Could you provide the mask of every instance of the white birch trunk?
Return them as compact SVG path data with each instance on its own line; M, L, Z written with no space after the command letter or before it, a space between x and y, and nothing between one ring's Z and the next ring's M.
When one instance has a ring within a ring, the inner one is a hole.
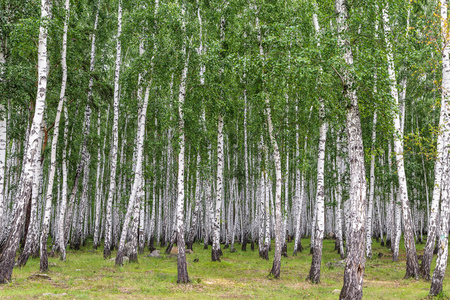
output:
M41 127L39 140L38 144L39 144L36 155L36 161L34 162L35 174L33 181L33 186L31 198L30 208L25 208L26 210L30 209L29 223L24 225L29 227L24 228L25 232L24 234L26 239L24 248L18 259L16 265L21 267L25 266L30 256L34 256L34 255L39 247L39 227L38 210L41 210L38 204L39 200L40 174L42 174L41 153L42 149L43 127Z
M97 154L97 166L96 183L95 206L95 217L94 232L93 247L95 250L99 246L100 240L100 221L102 204L102 185L100 182L100 178L103 181L103 174L101 167L102 164L101 147L100 141L97 146L98 147ZM97 132L98 138L100 138L101 132L101 112L100 108L98 112L97 125ZM106 122L107 127L109 116L109 108L106 113L107 117ZM104 150L106 139L103 145L103 153ZM105 139L107 134L107 130L105 130ZM104 169L105 162L103 162L103 167Z
M310 234L314 235L314 244L310 244L313 249L313 256L310 270L308 278L312 283L320 283L320 276L322 252L325 221L325 168L325 154L327 130L328 125L325 119L325 109L323 99L320 99L321 108L319 114L321 125L319 131L318 161L317 164L317 179L316 202L316 217L315 230Z
M325 195L325 189L324 184L325 180L324 176L325 152L327 129L328 127L325 118L324 99L319 99L321 106L319 116L321 120L321 124L319 132L318 164L317 171L316 213L315 231L310 233L314 236L314 244L311 243L313 257L308 278L312 283L320 283L320 274L324 231ZM320 33L320 29L316 13L314 11L313 16L313 21L317 37ZM320 43L318 41L316 46L320 47ZM316 11L317 7L315 7Z
M136 158L136 165L135 174L127 211L124 220L117 255L115 261L116 265L123 265L123 251L127 236L128 228L131 220L131 216L137 211L138 213L140 208L140 203L138 194L141 193L142 187L142 167L144 139L147 109L149 96L149 86L147 86L143 100L142 98L142 87L139 88L138 93L138 100L139 106L137 135ZM131 262L137 262L137 255L129 258ZM137 232L131 231L131 236L136 235L136 243L137 241ZM141 42L140 51L143 56L143 42ZM137 248L137 243L132 245L132 247ZM142 79L140 74L140 79L138 85Z
M249 213L250 191L249 183L248 150L247 123L247 93L244 89L244 122L243 126L244 134L244 176L245 176L244 181L245 187L244 202L244 206L242 211L241 209L241 215L243 220L242 237L242 245L241 250L246 252L246 246L249 239Z
M184 220L184 212L183 214L185 198L184 184L185 162L185 140L184 117L184 112L183 112L186 93L186 83L188 70L189 56L186 49L187 44L185 17L185 7L184 2L181 6L182 13L181 16L183 39L182 53L184 60L184 67L182 71L181 79L179 87L178 110L179 123L178 121L180 135L179 142L178 165L177 192L177 197L176 216L177 220L176 225L178 252L178 276L177 283L187 283L190 281L188 276L186 258L185 247Z
M64 135L64 139L65 143L63 151L62 170L62 192L60 208L60 213L58 221L58 228L59 226L58 235L58 240L60 252L61 253L60 258L62 261L66 261L66 256L65 233L65 226L64 228L67 202L67 193L68 189L67 182L68 173L67 168L67 158L68 136L68 132L69 120L68 115L67 108L65 105L64 110L65 122Z
M450 184L450 148L449 144L450 140L450 119L448 105L448 100L450 96L450 51L448 27L448 1L444 0L440 2L441 14L441 29L444 40L443 44L442 63L443 67L442 74L441 117L440 122L443 131L440 135L442 140L443 146L439 146L439 137L438 140L438 147L442 147L442 152L438 153L438 157L436 163L436 169L438 166L438 161L440 161L442 170L441 178L442 182L437 182L441 189L441 217L440 230L441 234L438 243L438 254L436 263L436 267L433 274L430 292L430 296L436 296L442 293L444 279L447 266L448 252L448 238L450 210L450 196L449 192ZM435 200L434 195L432 201Z
M7 134L7 114L3 112L5 112L5 108L3 104L0 104L0 112L3 113L3 117L0 118L0 241L2 240L4 227L3 224L3 219L5 215L6 195L7 195L5 187L6 155L6 150L7 142L6 144ZM5 59L2 50L0 50L0 82L3 81L3 64L5 64Z
M36 101L35 103L33 120L31 126L28 139L26 141L27 145L22 168L20 184L15 197L15 209L14 216L11 223L11 230L0 259L0 283L5 283L11 281L11 276L14 265L15 255L18 248L25 216L25 207L27 207L31 194L33 179L35 175L34 167L34 163L39 145L39 133L44 113L47 88L48 65L47 54L47 42L49 19L51 8L51 2L48 0L41 0L41 25L39 31L38 54L38 81Z
M220 261L221 250L220 247L220 217L222 201L223 187L223 165L224 161L223 144L223 119L222 115L219 115L218 119L217 140L218 138L217 151L217 162L216 193L216 197L215 212L213 222L213 238L212 257L212 261Z
M372 256L372 220L373 208L375 189L375 155L374 150L375 152L376 133L377 115L377 111L375 110L373 117L372 141L371 154L370 177L369 195L369 199L367 211L366 236L366 256L371 259Z
M61 59L62 75L62 81L60 95L56 113L51 149L51 157L50 168L48 178L47 191L45 204L45 208L41 232L40 247L40 271L44 272L48 270L48 265L47 244L51 206L52 208L53 190L54 179L56 168L56 155L59 132L59 127L62 109L65 101L65 92L67 84L67 65L66 61L67 45L67 37L70 7L70 0L65 0L65 19L63 33L63 38Z
M343 185L341 174L345 174L346 168L345 161L341 155L341 141L338 136L337 145L337 155L336 159L337 179L335 193L336 203L337 201L336 210L336 223L337 231L336 229L337 238L339 245L338 247L341 260L345 258L343 238L341 214L341 207L343 191L342 185Z
M365 232L366 210L366 184L364 160L364 150L357 95L353 83L353 79L346 68L343 72L344 95L347 101L347 117L346 124L348 143L348 154L350 165L350 178L349 193L350 215L350 223L347 243L348 247L348 255L344 272L344 284L340 294L340 299L362 299L363 293L363 279L365 268ZM349 39L346 37L348 32L348 21L347 0L336 0L336 6L338 30L338 41L340 46L343 51L343 57L347 66L351 68L353 65L353 54Z
M411 214L409 206L406 177L404 165L403 150L403 132L399 114L394 111L394 126L395 130L394 135L394 151L396 156L399 185L399 193L405 230L404 233L405 246L407 254L407 261L405 278L413 277L418 279L419 275L419 268L417 255L415 245L414 237ZM391 43L389 37L391 31L389 17L385 7L383 10L383 22L385 34L385 39L387 50L388 69L390 84L391 95L397 107L399 104L396 76Z
M118 127L119 109L120 89L119 84L121 60L121 43L120 39L122 28L122 1L119 0L118 11L118 23L116 52L114 90L114 102L113 106L114 112L112 132L112 141L110 167L110 184L109 188L106 212L105 237L104 252L103 254L105 259L111 256L112 221L112 205L113 199L116 189L116 174L117 162L118 140Z
M445 122L449 122L448 116L449 112L449 104L448 95L450 87L450 69L448 59L449 61L448 32L448 19L447 12L448 0L440 1L441 15L441 33L444 40L442 56L443 73L442 86L441 108L439 121L440 131L437 137L437 144L436 149L437 157L435 162L433 191L430 214L428 221L427 240L422 261L420 268L420 275L425 279L430 280L430 270L437 233L437 229L439 225L439 205L441 197L441 190L444 183L442 179L444 167L444 149L445 143L444 130Z

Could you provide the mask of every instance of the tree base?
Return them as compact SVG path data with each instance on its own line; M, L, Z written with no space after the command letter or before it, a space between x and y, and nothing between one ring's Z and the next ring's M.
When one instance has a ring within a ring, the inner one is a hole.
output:
M245 251L248 249L246 249L248 241L247 234L244 233L243 239L241 247L241 251Z
M288 257L287 250L287 244L285 241L282 247L281 255L284 257Z
M212 261L216 261L220 262L221 261L220 259L220 255L219 250L221 253L220 248L217 250L212 249L211 255L212 257Z
M129 262L138 263L138 258L137 253L133 251L133 252L130 253L129 258Z
M262 259L269 260L269 256L268 254L269 252L267 247L263 247L265 248L260 251L259 255Z

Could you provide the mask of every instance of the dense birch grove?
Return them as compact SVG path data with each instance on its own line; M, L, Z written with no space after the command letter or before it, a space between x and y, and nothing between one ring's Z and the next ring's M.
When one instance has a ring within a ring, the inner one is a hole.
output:
M283 278L282 256L295 256L302 251L311 252L311 266L307 280L320 284L323 239L334 239L339 257L346 260L340 299L359 299L363 297L365 261L373 258L372 243L380 243L392 252L392 261L398 261L401 247L406 248L405 278L430 280L430 295L441 295L447 265L450 212L450 109L450 39L447 1L345 1L288 0L284 1L88 0L0 0L0 283L10 282L15 268L26 266L29 257L40 257L40 272L49 270L48 255L70 260L67 249L101 248L105 260L116 250L115 265L124 265L124 258L138 264L140 256L163 246L168 254L176 245L178 258L178 283L190 283L186 256L196 242L211 253L211 260L220 263L223 252L252 251L262 259L274 261L269 276ZM416 243L426 244L423 254L416 251ZM294 253L287 252L287 243L294 243Z

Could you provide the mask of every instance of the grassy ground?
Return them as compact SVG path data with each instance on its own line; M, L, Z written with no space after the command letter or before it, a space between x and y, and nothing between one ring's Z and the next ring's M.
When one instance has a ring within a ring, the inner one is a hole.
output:
M334 248L333 240L325 240L323 254L320 284L313 285L304 280L308 274L311 261L308 248L297 256L292 256L293 243L288 244L289 258L282 258L281 279L275 280L267 277L272 265L273 249L270 253L270 261L259 259L257 251L242 252L239 247L235 254L224 248L222 262L211 262L210 250L203 250L203 246L198 244L194 245L194 254L187 255L188 271L192 284L180 285L176 284L176 257L146 258L147 252L139 257L139 263L126 264L122 267L115 267L113 261L102 259L102 249L94 250L87 248L77 251L68 251L67 262L61 262L56 258L49 259L51 265L48 274L52 280L44 279L28 278L39 271L39 259L30 259L23 269L14 269L12 283L0 286L0 299L24 299L51 298L57 296L44 294L66 294L57 297L61 299L161 299L175 298L188 299L236 298L285 299L289 298L310 299L337 299L343 280L343 267L328 267L326 263L339 261L339 257ZM399 262L392 263L389 250L374 241L373 248L374 258L367 261L364 282L364 299L426 299L431 284L422 280L402 280L405 273L405 256L403 244ZM444 282L444 294L450 295L449 275ZM423 250L423 245L417 245L419 255ZM384 253L383 258L378 258L377 253ZM304 240L302 245L308 245L310 241Z

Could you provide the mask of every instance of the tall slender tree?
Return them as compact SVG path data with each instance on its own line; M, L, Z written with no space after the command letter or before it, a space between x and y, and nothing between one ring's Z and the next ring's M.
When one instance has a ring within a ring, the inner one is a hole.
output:
M350 219L350 223L347 243L348 247L348 253L344 273L344 283L340 295L340 299L362 299L363 293L362 285L365 268L365 232L366 210L366 186L364 152L360 114L358 104L358 98L355 90L353 78L348 69L343 69L343 94L347 103L347 112L346 125L348 144L348 154L350 165L349 207ZM346 66L350 68L354 65L352 50L348 36L348 4L346 0L336 0L335 5L337 15L338 33L338 39L341 49L343 49L343 56Z
M16 252L19 246L20 237L22 233L25 215L25 207L27 207L31 197L33 180L35 175L34 163L36 162L37 149L39 146L39 134L44 114L45 103L46 99L48 75L48 56L47 47L49 19L51 8L51 1L47 0L41 0L41 22L39 30L38 59L38 79L37 94L34 109L34 113L27 141L27 146L20 178L20 184L15 199L15 205L14 216L11 223L11 231L2 252L0 256L0 283L5 283L10 281L14 265Z
M108 199L106 205L106 211L105 238L103 255L105 259L111 257L112 233L113 226L112 221L112 208L113 198L116 191L116 175L117 163L118 141L118 133L119 111L120 89L119 83L121 63L121 39L120 39L122 31L122 1L119 0L118 7L118 22L116 52L115 66L114 89L113 114L112 143L110 154L111 155L110 162L110 183L108 195Z

